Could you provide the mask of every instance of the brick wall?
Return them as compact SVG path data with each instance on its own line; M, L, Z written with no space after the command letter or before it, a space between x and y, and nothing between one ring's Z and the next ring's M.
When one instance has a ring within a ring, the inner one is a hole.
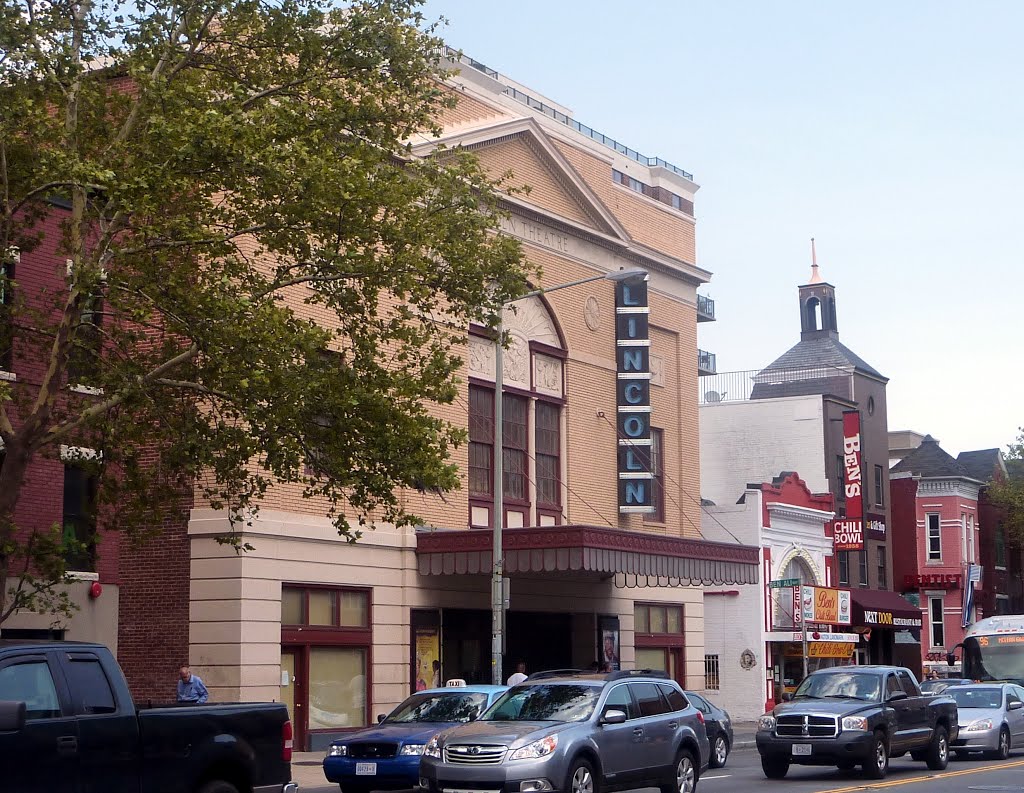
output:
M152 529L156 535L140 545L121 537L120 604L118 639L118 657L135 700L160 702L174 700L178 666L189 661L189 577L191 553L187 530L192 497L183 496L176 509L167 510L165 519Z

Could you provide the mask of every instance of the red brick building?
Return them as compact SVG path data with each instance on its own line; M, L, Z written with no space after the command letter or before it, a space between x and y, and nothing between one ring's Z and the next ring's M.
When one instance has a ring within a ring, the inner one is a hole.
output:
M892 533L895 582L910 599L917 599L923 614L920 642L923 669L935 668L942 673L947 669L945 654L963 639L963 590L968 565L979 563L981 542L979 512L979 493L984 483L974 478L968 470L940 447L930 435L890 470L893 525ZM980 589L983 593L991 584L983 578Z
M116 538L97 533L93 511L96 483L85 462L94 450L65 444L49 454L37 455L28 468L14 519L26 536L34 530L45 531L61 525L65 534L83 541L87 547L80 553L69 554L68 565L74 571L66 592L78 611L56 628L52 616L23 612L14 614L0 628L0 635L6 638L64 638L102 641L116 650L120 591L118 575L120 551ZM67 289L68 263L59 249L60 229L68 208L56 200L51 202L53 210L38 226L44 237L34 249L9 256L3 271L2 303L6 307L18 300L31 310L58 315ZM7 382L16 396L37 393L48 363L4 310L0 316L0 379ZM63 383L61 399L66 401L95 399L94 390L88 386L89 362L85 357L73 361L70 374L78 381ZM16 398L7 407L15 428L21 423ZM86 316L99 322L98 313Z

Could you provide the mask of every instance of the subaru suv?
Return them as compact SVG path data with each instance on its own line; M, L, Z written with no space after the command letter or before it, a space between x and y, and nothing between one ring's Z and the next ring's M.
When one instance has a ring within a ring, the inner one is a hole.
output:
M429 793L548 793L590 793L658 786L662 793L694 793L701 772L708 767L710 751L702 714L688 702L679 685L660 672L633 670L605 674L565 672L539 673L504 693L477 721L439 732L426 743L420 767L420 788Z

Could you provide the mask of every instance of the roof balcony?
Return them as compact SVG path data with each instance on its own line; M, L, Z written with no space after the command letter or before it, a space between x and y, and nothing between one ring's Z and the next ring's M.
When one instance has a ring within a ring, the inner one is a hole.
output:
M698 376L711 376L716 374L716 354L698 349L698 359L697 364Z
M711 322L715 321L715 301L708 296L697 294L697 322Z

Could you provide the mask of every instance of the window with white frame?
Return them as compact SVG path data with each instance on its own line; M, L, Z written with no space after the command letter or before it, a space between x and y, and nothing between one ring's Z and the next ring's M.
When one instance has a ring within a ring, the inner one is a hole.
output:
M936 513L929 513L926 515L927 537L927 557L929 561L941 561L942 557L941 531L940 516Z
M975 530L975 518L973 514L968 514L968 529L967 533L968 545L968 554L967 561L973 563L977 560L976 555Z
M944 598L940 597L930 597L928 601L929 605L929 624L930 646L934 648L944 647Z
M960 521L961 556L961 562L966 562L969 560L968 553L969 553L968 546L968 527L967 514L962 511Z
M718 654L705 654L705 690L720 690L720 663Z

